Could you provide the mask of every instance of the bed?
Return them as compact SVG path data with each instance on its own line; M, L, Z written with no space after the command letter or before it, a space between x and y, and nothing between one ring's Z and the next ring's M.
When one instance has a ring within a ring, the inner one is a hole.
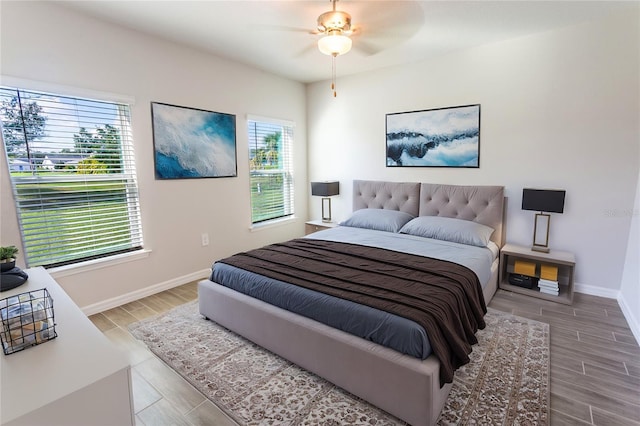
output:
M359 337L316 320L282 308L215 282L213 278L199 282L199 307L202 315L249 339L413 425L430 425L435 423L451 388L451 384L442 382L443 366L435 355L426 353L422 357L399 348L392 348L367 338ZM355 244L362 246L373 244L371 234L385 234L393 240L401 238L399 232L406 224L385 221L384 225L394 229L368 229L371 214L407 215L431 221L435 218L446 218L465 221L462 225L491 227L494 231L486 236L489 240L484 248L476 250L483 259L488 251L492 254L485 260L471 260L470 266L476 273L481 284L481 298L487 304L497 289L498 251L503 242L504 194L501 186L466 186L420 183L368 181L355 180L353 190L353 215L343 226L309 235L301 244L314 239L324 243L345 238L356 238ZM451 243L452 249L443 250L438 228L434 231L432 223L427 231L437 233L426 238L422 235L407 235L413 241L414 250L422 251L423 247L435 245L435 253L457 251L458 242ZM240 277L238 285L243 285L244 279Z

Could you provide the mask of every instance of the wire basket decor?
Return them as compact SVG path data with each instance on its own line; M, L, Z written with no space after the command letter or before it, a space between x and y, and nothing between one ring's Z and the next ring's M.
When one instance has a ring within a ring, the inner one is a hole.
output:
M0 316L1 322L0 337L5 355L14 353L57 337L54 318L53 300L46 288L23 293L0 300Z

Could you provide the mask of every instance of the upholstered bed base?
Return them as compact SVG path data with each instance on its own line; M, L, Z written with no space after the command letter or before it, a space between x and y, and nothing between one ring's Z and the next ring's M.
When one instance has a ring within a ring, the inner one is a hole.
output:
M424 360L412 357L333 328L250 297L208 280L199 282L198 293L200 313L209 319L333 383L414 426L427 426L435 423L451 389L451 384L439 387L439 362L433 355ZM496 288L498 267L492 268L492 280L485 288L485 299L490 300Z
M428 426L435 422L448 395L451 385L447 385L441 389L439 385L439 363L433 355L423 361L341 331L242 294L207 280L199 283L200 312L206 317L245 337L263 347L324 378L350 392L415 426Z
M331 382L414 426L434 425L451 390L451 384L439 387L439 362L433 355L423 360L406 355L247 296L208 280L202 280L198 286L200 313L210 319ZM469 205L494 206L493 198L499 198L499 210L493 209L491 221L502 226L502 191L478 203L478 191L472 187L457 187L442 185L422 188L431 192L420 201L420 184L354 181L354 210L361 208L408 209L418 215L418 205L426 205L434 199L433 192L442 193L443 205L435 211L420 214L455 216L464 215L467 220L486 221L486 214L470 211ZM493 263L491 280L484 287L484 298L488 304L497 289L498 260ZM488 188L502 187L476 187L485 195ZM496 242L502 240L502 228Z

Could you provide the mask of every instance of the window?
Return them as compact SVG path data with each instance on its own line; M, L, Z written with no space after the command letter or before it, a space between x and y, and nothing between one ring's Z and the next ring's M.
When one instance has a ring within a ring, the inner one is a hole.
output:
M125 104L69 97L59 95L5 87L0 87L0 116L3 138L27 265L50 267L64 265L142 248L142 232L130 124L129 106Z
M249 118L248 125L252 219L253 224L294 215L293 160L292 156L293 134L293 123L267 119L255 119Z

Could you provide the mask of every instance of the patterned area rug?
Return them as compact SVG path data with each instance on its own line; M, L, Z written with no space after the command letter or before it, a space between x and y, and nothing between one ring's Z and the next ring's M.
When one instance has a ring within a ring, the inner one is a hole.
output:
M240 425L280 424L285 425L338 425L351 424L374 425L405 425L400 420L216 324L199 316L197 302L191 302L159 316L132 324L129 328L133 335L147 344L151 350L225 412ZM457 370L451 392L438 421L439 425L494 424L507 425L547 425L549 416L549 326L545 324L490 309L485 318L488 327L478 332L479 343L473 347L470 363Z

